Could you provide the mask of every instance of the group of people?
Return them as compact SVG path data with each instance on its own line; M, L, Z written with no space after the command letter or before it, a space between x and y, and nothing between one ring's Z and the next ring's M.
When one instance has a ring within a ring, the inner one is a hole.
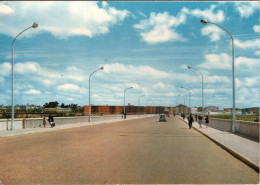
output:
M55 124L53 116L50 114L49 113L48 121L52 129L54 127L55 125ZM43 126L46 127L46 119L44 116L43 121Z
M190 130L192 126L192 124L194 121L192 114L191 114L187 117L189 126ZM196 121L198 120L198 121L200 128L202 128L202 124L203 116L199 115L200 116L195 115ZM205 119L206 127L207 128L209 124L209 118L207 115ZM183 120L185 117L184 115Z

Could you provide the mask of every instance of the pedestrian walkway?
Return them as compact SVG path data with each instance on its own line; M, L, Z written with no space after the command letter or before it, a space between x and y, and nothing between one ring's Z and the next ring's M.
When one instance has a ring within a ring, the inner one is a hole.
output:
M259 142L253 141L243 137L236 135L232 133L218 130L210 127L205 128L207 127L204 125L202 125L202 128L199 128L199 124L197 122L193 122L193 123L192 127L199 132L220 146L239 159L259 172L259 150L260 146ZM188 122L187 118L185 118L184 122L188 123ZM182 119L181 117L178 118Z
M124 121L134 119L146 118L147 116L145 115L140 115L140 117L136 116L132 115L134 116L127 116L127 119L105 120L96 121L79 123L68 124L60 125L56 125L56 126L52 128L51 128L48 123L47 125L49 125L44 128L44 127L31 128L21 129L17 129L10 131L11 130L0 131L0 138L3 137L7 137L20 135L36 133L43 132L51 131L55 131L63 129L73 128L85 126L92 125L108 123L113 122ZM148 115L150 118L152 115Z

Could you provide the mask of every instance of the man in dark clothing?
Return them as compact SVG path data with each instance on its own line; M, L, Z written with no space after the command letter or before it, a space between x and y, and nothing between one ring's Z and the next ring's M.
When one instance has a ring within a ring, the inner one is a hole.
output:
M188 115L188 119L189 129L191 129L192 125L192 124L194 121L191 113L189 117Z

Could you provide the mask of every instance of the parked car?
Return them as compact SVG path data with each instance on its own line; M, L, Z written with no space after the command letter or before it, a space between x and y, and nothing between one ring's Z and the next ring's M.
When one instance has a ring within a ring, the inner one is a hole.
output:
M166 115L165 114L161 114L159 120L159 122L166 122L167 120L166 119Z

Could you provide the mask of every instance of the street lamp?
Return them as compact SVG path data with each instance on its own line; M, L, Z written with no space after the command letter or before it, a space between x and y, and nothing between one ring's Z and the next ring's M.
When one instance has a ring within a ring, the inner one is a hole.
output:
M202 114L204 117L204 86L203 88L204 84L203 74L198 70L193 67L189 66L188 67L187 65L188 69L193 69L198 72L201 76L202 80Z
M11 126L10 130L13 130L14 114L14 59L13 55L14 49L14 45L15 41L18 37L20 35L24 32L30 29L31 28L36 28L38 27L38 23L34 22L36 23L33 23L33 25L27 28L18 34L14 39L12 43L12 74L11 89L11 104L12 108L11 112L12 110L11 122Z
M235 76L234 67L235 69L234 62L234 42L233 37L230 31L223 26L220 25L212 22L207 21L206 19L202 19L201 22L202 24L207 25L205 24L210 23L218 26L219 27L220 27L226 31L230 35L232 42L232 84L233 88L232 92L233 100L233 117L232 132L235 133L236 131L236 117L235 100Z
M131 88L126 88L124 92L124 119L126 119L126 115L125 106L125 94L127 90L132 88L134 87L129 87Z
M92 75L93 74L99 70L103 70L104 68L105 67L101 67L99 68L90 74L89 79L89 122L91 122L91 105L90 96L91 98L90 93L90 79Z
M138 100L138 106L139 112L138 113L138 117L140 117L140 98L144 97L146 95L143 95L139 97Z
M180 87L180 88L188 90L189 94L189 112L191 115L191 108L190 95L190 90L184 87Z
M177 95L183 98L184 102L184 107L185 105L185 98L181 95ZM183 111L185 114L185 109L183 107Z

